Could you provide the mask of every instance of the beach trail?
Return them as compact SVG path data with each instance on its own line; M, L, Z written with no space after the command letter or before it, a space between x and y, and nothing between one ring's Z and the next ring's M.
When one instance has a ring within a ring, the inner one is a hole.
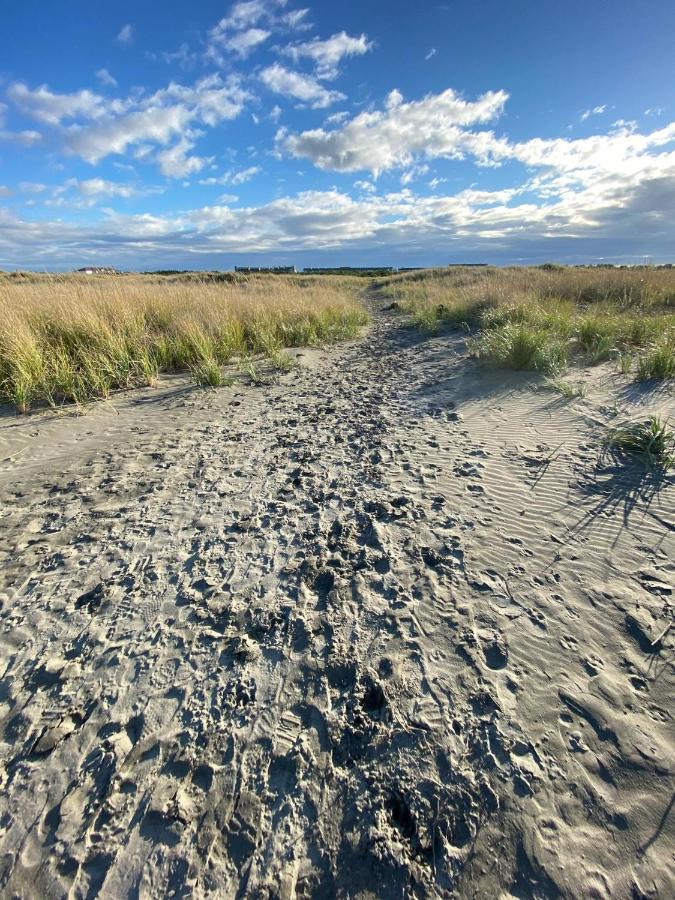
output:
M640 394L600 368L586 398L567 403L525 374L485 372L468 358L461 333L429 338L404 327L400 313L372 295L372 324L358 340L328 349L297 351L299 367L272 380L205 391L178 378L95 405L83 416L48 413L0 417L0 894L5 897L216 897L295 898L520 897L666 898L675 895L675 785L673 585L675 581L675 487L673 480L618 465L602 453L600 434L614 403L633 413L673 403L671 394Z

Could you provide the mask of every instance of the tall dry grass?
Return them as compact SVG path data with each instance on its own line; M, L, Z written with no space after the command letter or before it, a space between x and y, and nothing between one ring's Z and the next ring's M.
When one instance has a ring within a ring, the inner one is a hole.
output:
M468 269L430 270L393 277L379 286L389 296L393 296L419 329L431 332L463 326L475 333L470 345L476 356L510 368L539 370L553 375L566 367L571 356L576 354L593 363L615 357L624 375L633 370L639 379L675 377L675 269L636 268L618 269L548 268Z
M159 372L213 369L235 358L261 354L275 359L283 348L332 342L352 335L368 318L350 279L254 277L224 280L153 276L49 276L0 277L0 399L25 412L35 403L85 402L106 397L115 390L143 384L153 384Z

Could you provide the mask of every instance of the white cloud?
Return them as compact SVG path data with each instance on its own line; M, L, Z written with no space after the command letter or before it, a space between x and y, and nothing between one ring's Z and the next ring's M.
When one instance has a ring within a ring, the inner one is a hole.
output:
M165 175L172 178L182 178L200 171L213 161L213 157L189 156L190 151L194 149L195 145L191 134L187 132L178 143L167 149L157 153L156 158L159 163L160 171Z
M435 56L437 52L436 48L430 48L430 49L425 56L425 61L428 61Z
M116 38L117 42L124 45L129 46L133 43L134 37L134 27L130 24L125 24L120 30Z
M154 107L116 117L88 127L72 126L68 131L66 137L66 145L71 152L94 164L110 154L123 154L130 145L148 141L165 146L174 135L182 133L186 128L193 117L190 111L181 104L165 107Z
M88 90L82 90L68 94L58 94L50 91L46 84L32 91L23 82L14 82L7 90L7 96L22 112L39 121L53 125L58 125L65 119L80 117L97 118L106 114L106 109L110 110L110 101ZM113 101L113 106L119 111L119 101Z
M80 181L72 180L69 186L75 187L81 195L86 197L117 196L124 198L129 198L136 195L139 192L133 186L109 181L102 178L93 178Z
M224 254L338 250L344 253L373 250L395 260L419 252L432 262L473 253L493 261L562 259L586 261L593 255L632 259L646 247L655 259L671 257L675 219L675 152L656 152L642 158L638 166L579 187L561 186L555 197L530 199L538 189L532 182L495 191L473 188L450 195L418 196L407 188L381 196L361 183L358 200L338 191L309 191L255 206L232 209L229 198L216 205L165 215L123 215L109 209L103 219L90 225L20 219L0 209L0 265L67 265L89 254L100 254L107 244L115 264L135 267L181 260L181 264L222 261ZM649 139L649 147L661 147L665 134ZM517 202L524 193L529 199Z
M244 58L278 29L287 30L302 28L302 21L307 11L302 10L280 15L280 11L286 6L287 0L242 0L232 6L228 15L222 18L208 33L205 55L207 59L220 65L226 65L226 59L222 51L234 53Z
M307 42L286 46L282 51L293 58L296 63L303 58L308 58L314 63L317 77L325 79L334 79L338 74L338 67L343 58L366 54L373 47L373 43L368 41L366 35L362 34L358 37L353 37L342 31L325 40L315 39Z
M214 176L199 180L200 185L240 185L248 181L261 171L260 166L252 166L245 169L237 171L231 170L220 176Z
M42 136L39 132L32 130L13 131L0 128L0 141L19 144L25 146L30 146L42 140Z
M504 91L488 92L472 102L463 100L451 88L440 94L428 96L421 100L405 103L399 91L394 90L388 95L385 111L364 112L349 121L339 130L329 131L317 129L286 137L283 145L294 156L309 159L320 168L341 171L368 170L376 174L388 169L410 165L417 156L431 158L445 156L450 158L462 156L462 127L488 121L501 114L508 96Z
M44 192L47 188L45 184L28 181L21 181L18 186L21 191L27 193L33 193L35 194Z
M271 34L270 31L258 28L251 28L244 31L236 33L230 37L224 42L224 46L229 50L235 53L242 59L247 57L254 49L269 38Z
M233 5L228 16L222 18L214 30L221 33L230 30L246 29L255 25L261 18L266 17L269 13L269 5L263 0L242 0Z
M4 185L0 185L0 197L6 197L11 196L12 192L8 187Z
M145 105L150 106L178 101L190 112L190 116L208 125L213 126L222 121L233 119L242 111L244 103L249 97L248 93L242 88L237 76L230 76L225 82L217 73L203 78L190 87L172 83L166 88L157 92L145 101Z
M401 175L400 180L401 185L405 186L429 173L429 166L425 164L421 165L416 165L407 170Z
M196 122L211 126L236 117L241 111L248 95L234 75L224 81L217 73L188 86L173 83L149 96L136 93L124 100L105 98L86 90L68 94L57 94L44 85L34 90L19 82L11 85L7 92L9 99L27 115L57 127L69 119L77 119L76 123L64 127L61 131L66 149L93 164L110 154L122 154L132 145L155 144L166 146L175 135L180 135L192 124ZM17 138L26 143L39 139L38 132L23 132Z
M96 71L96 77L104 86L117 87L118 83L117 81L106 68L102 68Z
M339 124L349 117L349 113L346 111L340 111L330 115L326 117L325 124Z
M52 199L45 200L45 206L55 207L88 208L96 205L102 198L117 198L126 199L153 194L162 193L164 189L160 187L138 187L134 185L112 181L98 177L80 180L76 178L70 178L52 190Z
M589 117L603 114L607 109L607 105L603 104L590 108L581 113L580 119L582 122L587 120Z
M265 86L272 91L286 97L298 100L309 105L314 109L328 107L331 103L346 99L344 95L336 91L330 91L325 88L312 76L292 71L285 68L278 63L273 64L262 70L259 77Z
M306 8L290 11L281 18L283 25L292 30L303 30L313 27L309 23L305 21L310 10Z

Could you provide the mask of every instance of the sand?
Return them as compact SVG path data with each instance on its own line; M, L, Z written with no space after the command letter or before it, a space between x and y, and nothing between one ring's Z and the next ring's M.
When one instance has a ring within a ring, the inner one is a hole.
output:
M97 405L85 416L39 414L0 418L0 670L0 895L7 897L239 897L288 898L521 897L666 898L675 895L674 733L672 711L675 632L658 639L672 620L675 547L675 485L619 468L601 452L602 423L611 422L616 403L626 413L673 409L672 393L640 390L605 367L587 371L588 397L565 402L528 375L483 372L466 355L460 335L420 339L380 303L363 339L324 351L299 351L301 367L269 383L202 391L177 378Z

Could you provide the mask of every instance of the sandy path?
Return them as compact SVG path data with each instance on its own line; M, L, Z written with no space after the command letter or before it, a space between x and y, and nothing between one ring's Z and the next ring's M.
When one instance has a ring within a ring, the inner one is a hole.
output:
M598 466L593 420L603 417L602 403L668 403L625 395L609 376L582 402L563 404L524 377L478 375L454 336L420 342L380 307L364 340L305 358L312 364L268 386L232 387L213 394L180 387L120 399L79 419L42 416L0 422L0 564L0 894L23 897L221 896L226 897L670 897L675 893L673 675L674 633L650 645L671 619L675 548L675 489L622 478L611 466Z

